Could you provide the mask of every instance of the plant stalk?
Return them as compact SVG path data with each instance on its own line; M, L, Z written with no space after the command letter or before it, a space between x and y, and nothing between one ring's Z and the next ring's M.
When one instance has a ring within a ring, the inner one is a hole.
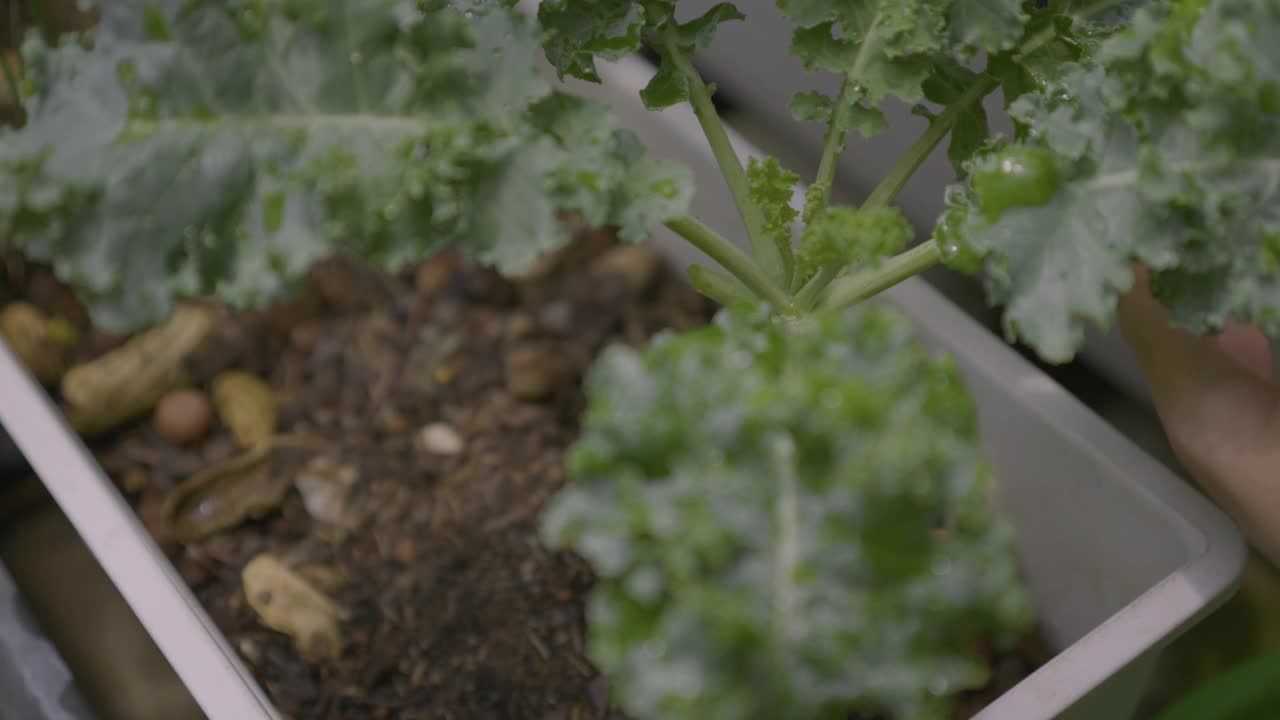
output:
M783 291L767 277L757 263L735 246L695 218L686 216L666 222L667 227L712 258L750 290L773 305L779 313L789 314L794 312L791 301Z
M820 269L795 295L795 304L798 310L802 312L812 309L827 285L835 279L839 273L841 268L835 265L828 265Z
M913 248L883 262L880 266L838 279L831 284L819 307L829 310L844 309L873 296L939 263L942 256L935 240L930 239Z
M691 104L732 195L746 230L757 262L771 282L781 288L789 284L780 248L764 232L764 220L760 209L751 201L747 175L712 102L710 89L669 34L665 39L665 48L670 59L687 79Z
M686 270L691 284L695 290L723 306L729 306L743 302L749 302L753 299L753 295L742 283L732 276L710 269L698 264L693 264Z
M884 207L892 203L906 183L954 126L962 113L967 111L974 103L979 102L999 84L993 77L984 75L978 80L931 122L929 126L896 163L863 203L862 208ZM826 273L819 272L797 295L796 307L803 309L809 306L835 277L836 272Z
M906 183L939 143L952 129L962 113L967 111L973 103L979 102L999 85L998 80L988 75L983 75L929 124L925 131L897 162L887 175L871 193L863 204L863 208L882 207L890 205Z
M810 197L803 215L807 222L828 204L833 186L837 161L844 147L848 132L844 127L846 117L859 89L851 74L844 78L824 141L823 149L814 185L822 188L821 197Z

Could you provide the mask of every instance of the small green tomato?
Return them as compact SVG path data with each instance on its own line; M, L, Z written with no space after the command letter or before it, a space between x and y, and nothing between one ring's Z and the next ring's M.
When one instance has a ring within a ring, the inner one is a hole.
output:
M973 172L971 183L976 193L979 207L989 222L994 222L1007 210L1011 208L1043 205L1053 197L1060 185L1060 174L1056 158L1052 152L1044 149L1015 146L1003 150L981 161Z

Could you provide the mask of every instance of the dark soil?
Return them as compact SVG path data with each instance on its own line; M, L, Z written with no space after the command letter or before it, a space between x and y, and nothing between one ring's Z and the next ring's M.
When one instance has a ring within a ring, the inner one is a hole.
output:
M292 719L599 720L622 717L608 705L608 687L584 656L584 601L593 581L589 566L571 554L547 552L537 537L537 516L544 502L566 482L561 460L585 404L579 381L597 353L610 342L640 345L662 329L686 330L705 323L713 309L644 250L617 249L606 235L585 235L571 248L520 281L509 281L448 254L394 277L374 273L337 258L319 267L299 300L261 313L222 313L217 339L192 369L199 388L224 369L250 370L268 381L280 403L280 430L308 440L316 449L281 451L247 483L288 483L316 459L353 470L356 479L340 507L348 528L312 518L298 490L291 488L277 507L199 542L181 544L172 538L160 512L165 498L185 477L243 452L220 424L196 447L178 447L165 440L145 419L93 444L98 458L279 709ZM250 559L264 552L275 555L348 614L340 626L341 651L330 658L304 659L289 636L266 627L246 599L240 573ZM87 320L42 269L7 257L8 291L87 328ZM959 718L968 718L1047 659L1033 642L994 659L992 686L961 698ZM460 449L424 442L421 429L442 422L462 440ZM122 340L89 331L77 354L91 358Z

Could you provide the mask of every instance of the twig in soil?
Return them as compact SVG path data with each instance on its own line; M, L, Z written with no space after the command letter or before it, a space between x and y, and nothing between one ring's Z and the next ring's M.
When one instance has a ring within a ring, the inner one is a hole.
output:
M456 520L460 514L460 510L458 510L458 498L451 492L444 491L440 495L439 500L431 510L431 529L435 530L439 530L441 525L448 520ZM441 511L447 511L448 518L440 518Z
M531 645L543 659L545 661L550 661L550 653L547 648L531 629L527 629L526 634Z
M526 502L487 522L482 528L482 533L489 534L501 531L519 522L536 513L550 496L556 492L556 488L544 487Z
M573 654L569 654L568 657L570 661L583 676L590 677L596 673L596 670L586 663L577 653Z
M585 643L581 631L578 626L575 624L570 626L570 638L572 642L571 646L575 653L579 655L584 654L585 648Z
M318 715L326 720L335 717L337 709L337 705L335 697L336 693L333 685L326 684L326 686L322 693L321 699L317 706L316 711Z
M188 479L188 484L200 477L219 476L248 469L261 463L276 449L300 449L321 451L327 448L318 441L295 435L276 435L261 442L242 454L211 466Z
M405 375L413 355L413 347L408 351L400 354L399 359L392 371L383 376L370 392L370 406L371 414L375 416L381 411L391 396L391 391L395 388L403 385ZM425 323L426 315L420 303L415 303L409 310L400 328L402 332L413 333Z

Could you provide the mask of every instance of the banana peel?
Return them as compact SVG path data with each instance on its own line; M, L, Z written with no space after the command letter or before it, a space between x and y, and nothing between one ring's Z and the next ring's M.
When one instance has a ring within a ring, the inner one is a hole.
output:
M184 305L178 307L166 322L133 337L122 346L93 360L73 367L62 377L61 390L65 405L64 409L71 426L84 437L98 436L149 412L167 392L190 383L185 361L210 337L215 326L215 316L209 309L196 305Z

